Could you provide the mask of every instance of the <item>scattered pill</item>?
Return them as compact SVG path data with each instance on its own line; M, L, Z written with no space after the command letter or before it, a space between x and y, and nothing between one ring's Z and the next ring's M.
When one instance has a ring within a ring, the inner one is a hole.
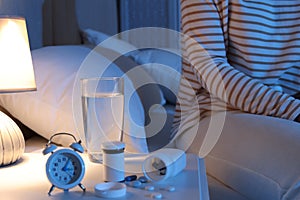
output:
M131 176L126 176L125 179L126 183L127 182L135 181L137 178L137 176L135 175L129 175Z
M161 199L162 198L162 194L160 193L152 193L151 196L152 198L157 199Z
M164 189L170 192L174 192L175 191L175 187L173 186L169 186Z
M148 180L145 176L141 176L137 179L142 183L144 183L148 182Z
M154 186L150 185L147 186L146 185L144 189L148 191L152 191L156 188Z
M130 186L137 188L139 188L142 184L140 181L136 180L131 182L130 181Z

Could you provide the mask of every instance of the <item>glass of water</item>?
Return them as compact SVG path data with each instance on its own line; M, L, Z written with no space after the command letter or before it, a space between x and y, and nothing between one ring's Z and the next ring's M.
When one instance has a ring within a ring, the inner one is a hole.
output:
M84 127L85 139L85 143L87 150L89 158L92 162L102 162L101 144L105 142L114 141L123 141L123 134L122 130L123 126L124 104L124 80L120 77L103 77L101 78L89 78L81 80L82 98L83 119Z

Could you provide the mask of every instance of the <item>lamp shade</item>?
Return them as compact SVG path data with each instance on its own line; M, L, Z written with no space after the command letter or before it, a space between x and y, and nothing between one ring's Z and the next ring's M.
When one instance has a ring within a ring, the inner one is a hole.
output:
M26 23L24 18L18 17L0 17L0 92L10 92L29 91L36 90L36 85L35 81L31 55L27 32Z

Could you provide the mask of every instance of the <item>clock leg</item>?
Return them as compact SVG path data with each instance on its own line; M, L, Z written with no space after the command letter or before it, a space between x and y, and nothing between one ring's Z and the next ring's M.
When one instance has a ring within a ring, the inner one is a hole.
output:
M83 184L79 183L78 185L85 193L86 189L85 186Z
M51 192L54 190L55 186L53 185L52 185L48 193L49 196L51 196Z

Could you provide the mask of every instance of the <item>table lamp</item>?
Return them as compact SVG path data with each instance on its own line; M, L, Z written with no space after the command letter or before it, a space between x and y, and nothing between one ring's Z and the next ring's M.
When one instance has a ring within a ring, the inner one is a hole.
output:
M36 90L36 85L35 81L31 55L27 32L25 19L20 17L0 17L0 93L5 93L27 91L32 91ZM8 165L17 161L25 151L25 141L22 132L15 122L0 110L0 166Z

